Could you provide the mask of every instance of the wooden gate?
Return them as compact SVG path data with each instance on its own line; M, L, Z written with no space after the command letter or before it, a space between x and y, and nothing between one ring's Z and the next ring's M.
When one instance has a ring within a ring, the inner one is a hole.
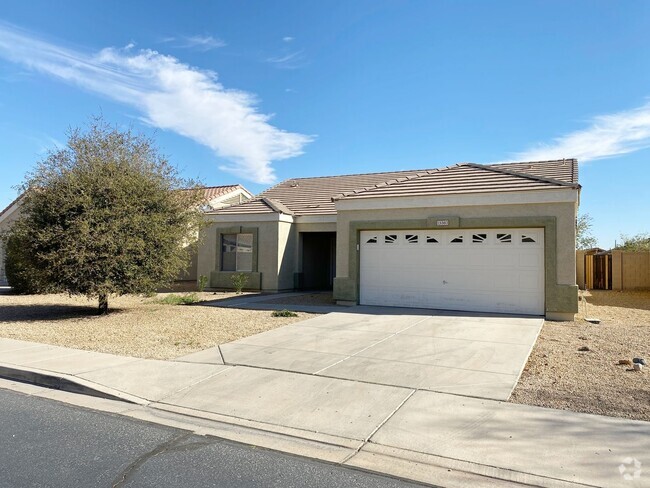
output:
M597 254L585 255L585 285L587 289L601 289L608 290L612 289L612 258L611 254L604 254Z

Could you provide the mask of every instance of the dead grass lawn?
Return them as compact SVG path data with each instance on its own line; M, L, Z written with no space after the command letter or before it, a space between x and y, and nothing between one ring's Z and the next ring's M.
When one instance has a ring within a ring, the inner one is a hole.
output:
M546 322L510 401L519 403L650 421L650 368L646 368L641 372L634 372L629 366L617 365L619 360L641 357L650 363L650 291L624 292L594 290L584 294L586 299L580 302L581 309L574 322ZM586 322L585 317L601 319L601 323L597 325ZM589 351L578 351L583 346L589 347Z
M96 303L82 298L63 295L0 295L0 337L44 343L82 349L145 358L170 359L312 317L313 314L299 313L297 318L271 317L271 311L264 311L218 308L199 304L189 305L163 305L156 301L170 294L162 293L154 297L120 297L109 300L110 312L107 316L95 316ZM231 293L196 293L201 300L225 299L235 295Z

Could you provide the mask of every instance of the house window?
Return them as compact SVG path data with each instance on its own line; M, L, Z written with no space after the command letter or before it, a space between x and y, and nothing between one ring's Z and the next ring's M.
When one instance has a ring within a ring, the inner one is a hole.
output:
M223 234L221 242L221 271L234 271L251 272L253 262L252 258L253 254L253 234L247 233L242 233L238 234Z

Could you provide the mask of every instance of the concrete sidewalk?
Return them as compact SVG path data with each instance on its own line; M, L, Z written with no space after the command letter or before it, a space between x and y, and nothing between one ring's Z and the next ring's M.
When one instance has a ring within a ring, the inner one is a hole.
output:
M482 486L499 487L528 485L550 487L587 486L618 487L650 487L650 436L650 423L540 408L401 387L372 384L352 380L242 366L137 359L0 338L0 370L3 376L38 383L40 375L58 376L132 402L121 406L111 403L113 411L158 422L172 422L192 430L420 481L446 487Z

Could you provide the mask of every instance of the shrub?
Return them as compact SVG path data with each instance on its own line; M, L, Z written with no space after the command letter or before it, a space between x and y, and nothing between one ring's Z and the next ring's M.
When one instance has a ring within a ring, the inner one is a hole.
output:
M18 226L3 237L3 242L5 249L5 270L8 282L14 293L21 294L36 294L54 290L47 290L41 277L41 272L39 268L35 266L27 248L23 242L23 237Z
M205 289L207 285L208 281L208 277L204 275L200 275L198 281L198 290L199 292L203 292Z
M236 294L241 294L243 289L248 282L248 276L244 273L236 273L231 276L231 280L235 289Z
M286 310L274 311L272 314L273 317L296 317L299 315L298 314L292 311L288 310L284 309Z
M196 303L200 301L198 297L195 293L185 295L181 295L171 294L162 299L158 300L157 303L168 305L188 305Z

